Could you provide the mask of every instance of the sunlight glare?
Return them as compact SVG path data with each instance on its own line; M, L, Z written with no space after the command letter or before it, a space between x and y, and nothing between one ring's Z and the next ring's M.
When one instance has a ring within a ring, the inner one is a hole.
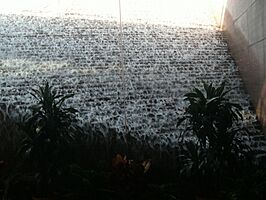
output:
M224 0L150 0L121 0L122 8L122 18L124 23L128 21L135 22L166 23L188 26L194 24L198 24L206 26L214 24L214 15L218 16L221 15ZM31 15L54 16L65 16L71 14L71 16L86 16L117 20L119 13L118 5L119 0L44 0L0 0L1 5L0 10L0 14L22 14ZM213 11L217 12L215 15Z

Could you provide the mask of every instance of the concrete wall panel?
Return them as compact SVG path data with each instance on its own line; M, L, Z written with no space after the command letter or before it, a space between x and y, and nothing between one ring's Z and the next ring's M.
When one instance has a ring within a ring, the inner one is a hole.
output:
M248 25L248 40L250 45L251 45L263 39L264 37L264 23L263 25L264 19L264 0L256 0L255 3L250 6L247 11Z
M249 33L248 24L248 17L247 13L244 13L241 17L236 20L235 24L236 28L238 28L241 32L245 38L246 39L248 39L248 31Z
M266 78L265 74L266 66L266 26L266 0L228 0L226 7L225 13L224 26L223 26L228 42L230 50L239 68L247 90L251 96L251 98L257 114L265 130L266 130Z

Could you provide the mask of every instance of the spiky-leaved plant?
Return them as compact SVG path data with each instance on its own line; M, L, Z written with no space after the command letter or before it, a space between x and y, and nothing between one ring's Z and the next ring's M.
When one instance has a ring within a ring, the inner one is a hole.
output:
M63 139L62 143L63 142L67 142L73 138L73 124L76 120L75 118L75 114L77 110L71 107L64 107L64 102L68 99L74 96L74 94L70 94L64 95L60 94L56 91L46 82L45 87L39 87L39 90L32 89L31 95L37 100L37 105L32 106L33 114L31 120L35 126L37 132L45 132L50 139Z
M36 90L33 88L31 94L38 103L32 107L32 115L27 120L25 129L28 135L23 142L22 152L24 152L27 158L31 161L33 170L39 184L39 189L42 196L46 196L48 192L49 184L51 184L54 177L56 177L62 167L66 165L68 161L68 155L66 155L66 151L71 143L75 140L75 137L79 131L79 129L76 125L76 110L70 107L66 107L64 103L67 99L73 97L73 94L64 95L60 94L56 91L47 83L43 86Z
M226 96L230 90L225 90L225 81L219 87L215 87L211 84L204 83L204 89L202 92L199 88L195 88L190 92L185 95L185 100L189 103L184 114L184 116L180 121L180 123L186 120L188 123L188 129L192 131L197 137L204 148L206 147L207 143L212 147L216 142L218 137L222 134L226 133L233 125L238 119L242 119L241 106L238 104L231 102L229 98Z
M195 187L201 186L208 191L210 186L219 189L219 187L225 179L225 175L237 173L240 168L248 161L247 157L250 149L243 139L242 134L247 132L241 128L238 128L236 122L242 119L241 106L231 101L227 95L230 91L225 88L225 81L217 87L204 83L203 89L194 88L191 92L185 94L185 99L188 103L183 116L178 123L186 122L186 133L188 132L192 133L196 139L192 141L183 143L183 151L182 162L184 163L184 167L183 171L189 172L190 176L194 177L194 182L199 184ZM184 138L186 134L181 134Z

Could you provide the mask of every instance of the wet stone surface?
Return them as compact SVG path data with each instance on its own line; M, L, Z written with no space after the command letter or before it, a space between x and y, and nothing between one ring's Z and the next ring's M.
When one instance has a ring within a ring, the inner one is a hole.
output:
M120 56L118 23L113 21L95 20L88 18L61 18L57 17L51 18L17 15L0 15L0 101L22 107L30 105L33 101L29 93L30 88L42 83L46 80L65 93L75 93L74 97L67 102L80 111L80 119L84 122L90 122L95 123L106 122L122 132L125 120L131 132L141 135L149 135L166 142L175 141L176 121L184 106L183 95L195 86L200 86L202 81L211 82L217 84L226 79L230 88L236 88L230 94L230 98L236 102L240 102L244 109L245 120L243 125L252 128L256 122L256 118L250 106L249 97L244 91L242 82L237 69L229 53L222 33L214 28L206 27L198 27L188 28L142 23L123 23L124 69L119 64Z

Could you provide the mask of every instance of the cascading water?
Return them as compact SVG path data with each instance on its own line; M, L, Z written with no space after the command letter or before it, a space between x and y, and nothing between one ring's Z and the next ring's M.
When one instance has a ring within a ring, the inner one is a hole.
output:
M148 135L156 142L167 143L176 142L176 120L184 107L183 94L195 86L199 86L204 81L218 83L225 79L228 81L228 87L235 88L230 94L231 98L243 106L245 119L244 125L252 127L256 122L256 118L250 106L249 97L244 91L242 82L234 62L229 53L222 33L217 29L204 6L189 10L185 5L176 8L178 15L174 15L175 11L170 0L160 6L159 0L147 1L141 1L123 0L123 11L123 70L121 74L121 46L118 13L118 1L111 1L98 7L99 14L93 6L83 7L83 3L88 1L47 1L43 1L40 8L37 3L42 1L34 1L37 8L32 9L0 10L0 80L1 90L0 101L22 107L28 106L32 101L28 91L33 87L47 80L57 88L66 92L75 92L75 97L67 102L80 111L80 119L84 122L97 123L106 122L120 131L124 131L126 111L126 123L130 132L137 134L141 137ZM167 7L169 11L165 17L160 16L160 8L167 11ZM52 4L62 6L59 10L53 9ZM193 19L192 13L197 11ZM172 20L177 18L181 21Z

